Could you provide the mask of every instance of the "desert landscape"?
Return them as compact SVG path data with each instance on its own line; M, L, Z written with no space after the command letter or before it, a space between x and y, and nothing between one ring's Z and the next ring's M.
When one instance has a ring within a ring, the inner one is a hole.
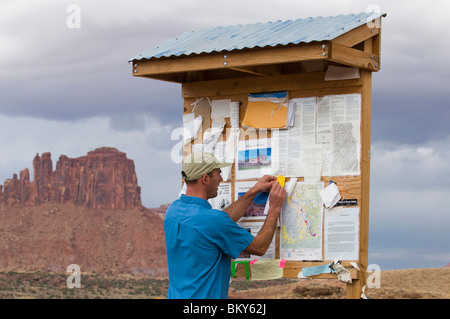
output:
M163 217L168 205L162 205L158 208L145 208L142 203L133 161L127 158L125 153L104 146L78 158L69 158L61 154L54 171L50 153L37 154L33 161L33 180L30 179L29 169L25 169L0 185L0 299L166 299L168 283L163 226ZM381 288L366 289L366 298L371 299L450 299L450 267L428 269L387 270L381 272ZM229 299L342 299L346 297L344 284L337 280L283 279L246 282L244 278L233 278L229 292ZM75 263L80 269L80 288L68 288L67 266Z
M169 280L166 276L162 276L119 274L92 273L88 274L81 273L81 288L68 288L66 282L68 274L64 273L38 272L0 272L0 299L166 299ZM381 278L381 288L366 289L366 299L450 299L450 267L439 268L396 270L382 271ZM234 278L230 286L229 299L345 299L345 285L337 280L311 280L281 279L265 281L252 281L246 282L244 278Z
M367 299L450 299L450 267L443 267L441 268L407 269L403 270L393 270L381 271L381 288L365 289ZM272 298L293 299L346 299L345 293L346 285L338 280L315 280L305 279L303 280L292 280L289 282L271 286L245 290L230 289L230 298L243 299L249 298L256 299L268 299Z

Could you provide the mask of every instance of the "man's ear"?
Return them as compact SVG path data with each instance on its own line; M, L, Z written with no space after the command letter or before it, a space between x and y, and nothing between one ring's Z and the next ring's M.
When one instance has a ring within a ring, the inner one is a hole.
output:
M206 183L208 178L209 178L208 174L205 173L202 177L201 179L202 183Z

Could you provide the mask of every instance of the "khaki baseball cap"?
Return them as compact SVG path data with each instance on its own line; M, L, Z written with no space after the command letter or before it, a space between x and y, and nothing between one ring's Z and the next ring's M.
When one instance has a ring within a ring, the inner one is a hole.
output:
M193 152L185 158L182 165L182 174L185 179L189 181L193 181L201 177L205 174L212 172L214 169L231 166L233 163L220 162L215 156L210 153L206 152Z

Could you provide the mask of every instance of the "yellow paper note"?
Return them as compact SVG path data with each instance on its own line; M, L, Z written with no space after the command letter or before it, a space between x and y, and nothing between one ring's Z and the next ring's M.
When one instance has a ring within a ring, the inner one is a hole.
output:
M281 175L278 175L277 178L277 180L281 187L284 187L285 183L285 177Z
M252 280L266 280L282 278L283 276L283 268L280 267L280 263L281 259L272 259L268 260L258 260L254 263L250 265L251 267L251 276Z
M287 123L287 104L275 103L268 101L262 101L252 102L248 101L247 109L241 126L247 127L262 128L285 128Z

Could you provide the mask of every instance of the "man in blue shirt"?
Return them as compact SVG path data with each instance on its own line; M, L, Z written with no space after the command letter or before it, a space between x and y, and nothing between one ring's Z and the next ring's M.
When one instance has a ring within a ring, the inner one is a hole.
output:
M217 196L218 187L222 179L220 175L220 168L232 165L228 163L220 163L211 153L195 152L184 160L182 168L182 174L187 185L186 194L181 195L179 199L172 203L165 215L164 225L169 273L169 285L168 298L183 299L209 299L228 298L228 292L231 267L231 259L237 258L242 251L252 254L261 256L265 254L272 240L277 222L285 197L285 190L277 182L275 176L264 176L243 196L222 211L213 209L207 200ZM236 223L242 216L257 194L265 191L270 191L269 198L270 206L266 220L259 233L255 237Z

